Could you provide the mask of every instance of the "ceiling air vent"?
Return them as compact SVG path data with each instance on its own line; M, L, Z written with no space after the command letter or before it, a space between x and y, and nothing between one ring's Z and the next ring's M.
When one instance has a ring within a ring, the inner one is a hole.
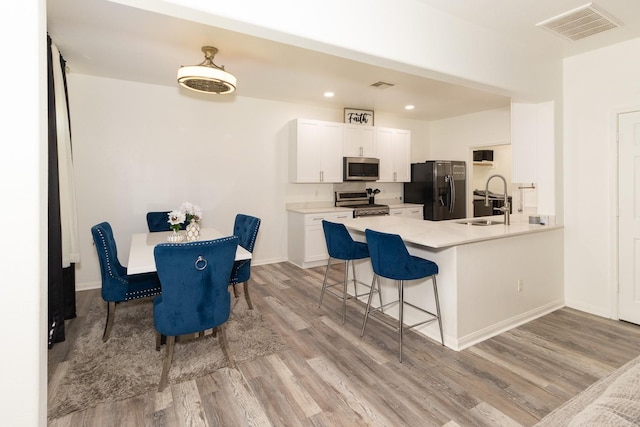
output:
M590 3L582 6L551 18L535 25L537 26L546 29L567 39L575 41L609 30L617 28L621 26L621 24Z
M372 84L369 86L375 87L380 89L384 89L389 88L394 86L394 84L388 83L382 81L378 81L378 82Z

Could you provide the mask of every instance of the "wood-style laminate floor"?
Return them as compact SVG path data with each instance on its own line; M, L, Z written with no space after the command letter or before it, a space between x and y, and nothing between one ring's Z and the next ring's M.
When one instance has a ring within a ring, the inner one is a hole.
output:
M462 351L455 352L412 332L406 333L402 365L397 360L397 333L377 321L369 321L365 338L360 338L364 305L349 300L346 324L341 325L341 300L327 294L320 309L318 303L324 268L302 270L288 263L252 267L251 293L253 304L284 338L290 348L275 354L239 364L236 370L222 369L206 377L168 387L163 393L151 392L123 401L107 403L68 415L52 422L51 426L254 426L360 426L371 425L406 426L529 426L594 382L640 354L640 326L606 319L565 308ZM73 345L90 302L100 297L99 290L78 292L78 318L67 322L67 340L49 351L49 392L64 374L64 363ZM332 275L337 281L343 278L338 266Z

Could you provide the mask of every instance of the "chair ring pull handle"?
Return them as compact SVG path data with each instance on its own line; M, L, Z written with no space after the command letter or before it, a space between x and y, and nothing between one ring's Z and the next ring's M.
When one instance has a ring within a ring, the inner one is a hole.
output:
M202 256L198 256L197 260L195 262L195 268L200 271L201 271L207 268L208 263L206 259L205 260Z

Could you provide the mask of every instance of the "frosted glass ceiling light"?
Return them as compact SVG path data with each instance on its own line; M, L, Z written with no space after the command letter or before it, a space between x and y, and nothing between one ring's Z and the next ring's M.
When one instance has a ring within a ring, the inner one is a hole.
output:
M188 89L203 93L212 94L227 94L235 91L237 80L233 75L225 71L223 66L218 66L213 63L213 59L218 50L216 47L205 46L201 48L205 55L205 59L201 64L192 66L183 66L179 68L177 75L178 84Z

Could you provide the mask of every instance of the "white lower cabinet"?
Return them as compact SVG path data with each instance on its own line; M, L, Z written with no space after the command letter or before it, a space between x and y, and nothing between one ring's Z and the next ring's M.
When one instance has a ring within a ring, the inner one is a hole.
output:
M424 218L423 211L423 206L422 205L418 206L408 207L394 208L390 208L390 216L401 216L407 218L411 218L422 219Z
M307 214L290 211L288 213L288 260L294 264L302 268L306 268L315 267L326 264L329 257L327 252L322 223L323 219L330 221L337 221L341 219L352 218L352 211Z

